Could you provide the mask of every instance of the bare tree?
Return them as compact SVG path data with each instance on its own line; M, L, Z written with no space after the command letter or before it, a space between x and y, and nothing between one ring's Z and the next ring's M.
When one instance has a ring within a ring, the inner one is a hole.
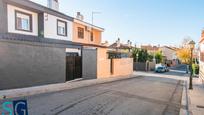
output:
M187 36L183 38L181 45L181 47L187 47L190 40L191 42L192 38L189 36Z

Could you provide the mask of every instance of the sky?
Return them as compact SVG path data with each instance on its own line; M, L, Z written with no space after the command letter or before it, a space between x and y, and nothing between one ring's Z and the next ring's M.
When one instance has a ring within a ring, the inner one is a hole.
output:
M119 38L125 43L129 40L131 40L133 44L142 45L140 44L163 45L178 45L182 42L183 38L190 37L196 42L198 42L200 38L202 29L204 28L204 0L59 0L60 4L60 11L70 16L75 17L77 12L81 12L84 16L84 21L91 23L92 12L100 12L100 14L94 14L94 24L101 27L105 29L103 36L103 41L107 40L110 43L115 42ZM30 0L35 2L47 6L47 0Z

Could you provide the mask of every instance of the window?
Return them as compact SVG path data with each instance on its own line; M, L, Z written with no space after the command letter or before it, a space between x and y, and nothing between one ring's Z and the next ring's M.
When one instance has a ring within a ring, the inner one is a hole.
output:
M15 11L15 29L18 30L32 32L32 16L33 15L29 14L22 12L18 11Z
M67 36L67 22L59 20L57 20L57 35L63 36Z
M93 37L93 32L91 32L91 41L93 41L94 35Z
M78 27L78 38L82 38L83 40L84 36L84 28Z

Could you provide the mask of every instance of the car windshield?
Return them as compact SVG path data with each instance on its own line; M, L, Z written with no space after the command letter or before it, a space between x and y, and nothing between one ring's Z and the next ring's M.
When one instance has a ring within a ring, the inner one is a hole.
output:
M158 67L158 69L163 69L165 67Z

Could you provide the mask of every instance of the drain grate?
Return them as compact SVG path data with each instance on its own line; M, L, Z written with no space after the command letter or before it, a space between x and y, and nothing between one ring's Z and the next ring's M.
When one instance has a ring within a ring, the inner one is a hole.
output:
M197 108L203 108L204 110L204 106L198 105L197 104Z

